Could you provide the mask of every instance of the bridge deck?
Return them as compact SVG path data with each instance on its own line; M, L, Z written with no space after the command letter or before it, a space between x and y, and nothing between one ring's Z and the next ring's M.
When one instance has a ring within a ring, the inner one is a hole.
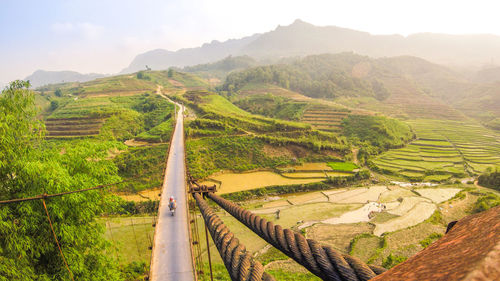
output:
M156 226L152 260L151 263L150 280L158 281L171 280L175 281L194 280L191 246L189 237L187 208L184 147L184 138L182 108L179 112L175 129L172 139L170 150L168 158L158 216L158 222ZM174 196L177 202L177 209L174 216L171 216L168 206L169 196Z

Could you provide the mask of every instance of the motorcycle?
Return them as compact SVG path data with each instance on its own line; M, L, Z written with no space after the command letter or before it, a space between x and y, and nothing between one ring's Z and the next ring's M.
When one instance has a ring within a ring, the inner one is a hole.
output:
M171 201L169 204L169 208L171 213L171 216L174 216L175 215L176 203L175 201Z

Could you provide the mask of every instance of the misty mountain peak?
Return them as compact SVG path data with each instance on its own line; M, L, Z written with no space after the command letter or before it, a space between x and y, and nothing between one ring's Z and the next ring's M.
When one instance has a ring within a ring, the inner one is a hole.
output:
M297 19L289 26L312 26L312 24L306 22L301 20L302 19Z

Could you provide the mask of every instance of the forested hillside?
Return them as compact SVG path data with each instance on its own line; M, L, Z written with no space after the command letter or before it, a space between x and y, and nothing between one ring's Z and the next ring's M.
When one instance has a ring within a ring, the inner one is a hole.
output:
M497 127L495 119L500 116L497 99L497 88L492 84L478 84L449 69L415 57L396 57L375 59L351 53L341 53L310 56L284 64L260 66L229 74L219 89L222 93L231 96L239 96L248 89L258 92L257 84L261 87L260 92L265 94L269 84L296 92L309 97L324 99L337 102L351 108L361 108L401 118L431 118L461 120L467 115L477 119L493 128Z
M250 69L241 72L230 74L220 89L232 93L239 90L248 83L272 83L288 89L294 90L311 97L318 98L329 98L331 99L342 96L363 96L374 97L382 101L387 95L387 91L382 84L375 80L367 81L358 78L351 75L349 69L358 63L368 60L368 58L348 53L335 55L311 56L290 64L263 66Z

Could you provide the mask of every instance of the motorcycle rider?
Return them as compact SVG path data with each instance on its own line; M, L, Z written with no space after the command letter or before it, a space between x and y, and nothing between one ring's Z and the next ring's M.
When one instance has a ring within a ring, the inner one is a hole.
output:
M173 196L171 196L169 202L169 206L168 204L170 211L172 212L172 216L176 208L176 202Z

